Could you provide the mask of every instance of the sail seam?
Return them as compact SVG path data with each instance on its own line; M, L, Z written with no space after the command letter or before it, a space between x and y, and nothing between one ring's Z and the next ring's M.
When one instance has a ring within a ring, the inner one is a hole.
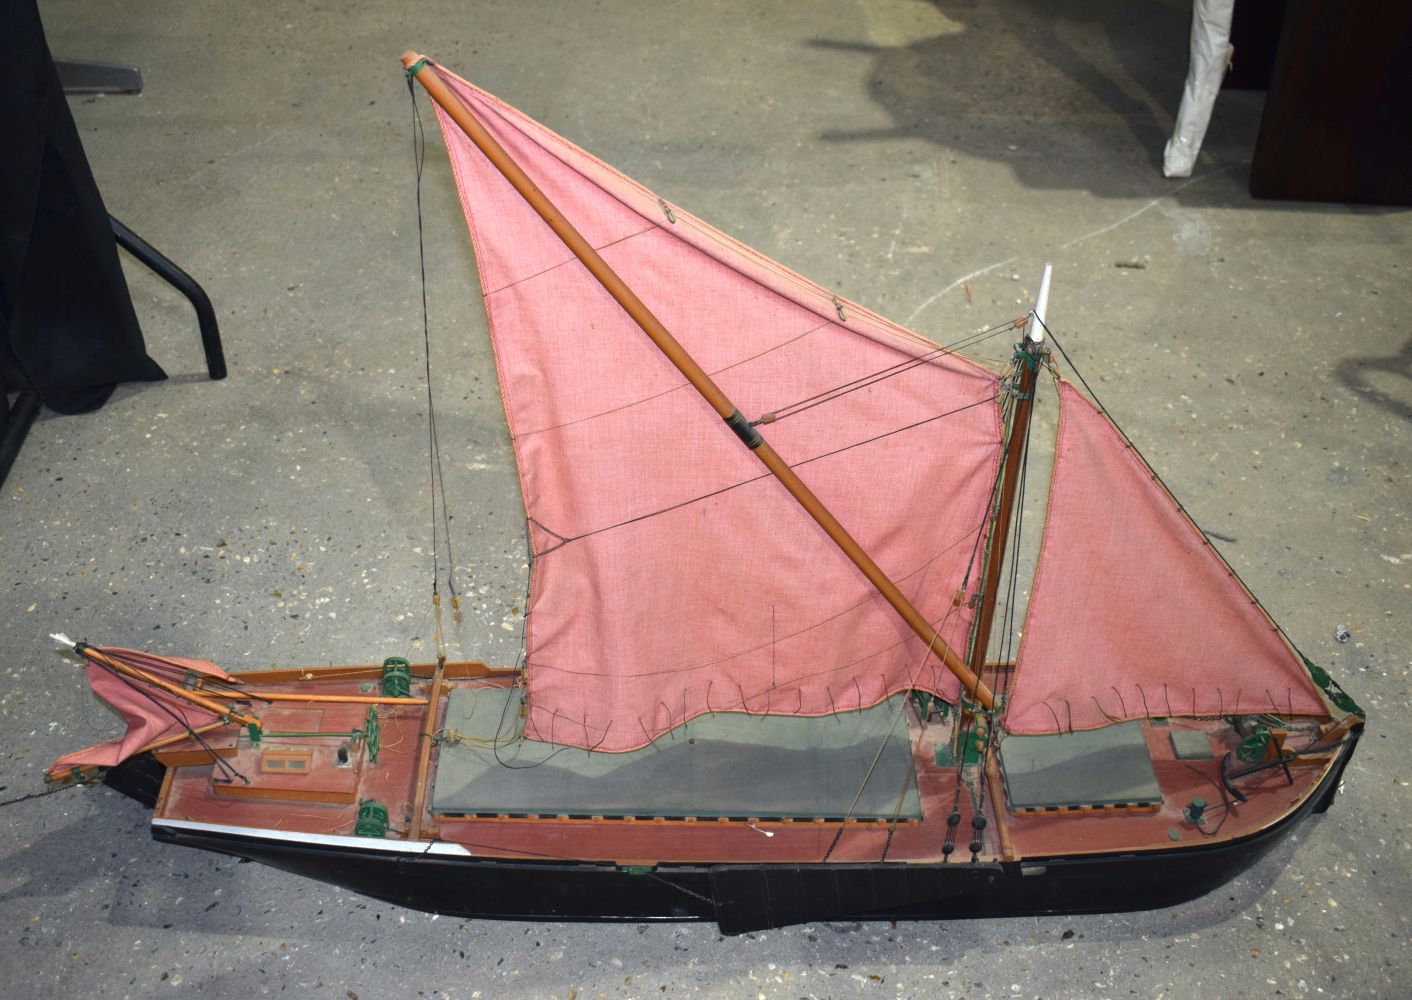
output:
M693 665L630 673L620 671L608 672L575 669L541 661L531 661L534 666L582 676L617 677L641 677L662 676L707 668L769 648L773 645L796 638L873 604L879 595L873 594L828 616L771 641ZM927 571L938 559L972 537L975 531L969 531L964 535L933 554L930 558L907 574L895 577L896 582L901 583ZM908 636L902 640L865 655L857 660L806 676L818 676L869 658L887 650L894 649L916 637Z
M550 532L563 540L559 544L534 554L536 558L547 555L572 542L621 528L695 504L748 485L773 478L771 472L763 474L725 486L713 491L619 522L566 537L556 532ZM865 446L891 436L909 431L960 412L994 401L997 397L987 397L931 417L804 459L789 464L790 468L796 468L837 455L855 448Z
M560 423L522 432L520 437L546 433L566 427L611 415L661 398L692 386L689 382L682 382L665 390L621 405L613 408ZM707 373L713 377L748 364L829 327L832 324L824 323L770 347L765 350Z
M491 290L483 292L485 299L527 282L551 273L567 265L581 262L571 254L566 259L532 274L517 278ZM645 228L594 247L595 252L600 252L655 231L662 227L653 224Z
M797 286L796 295L786 296L797 305L831 322L837 328L866 336L875 341L883 337L920 346L935 346L933 342L850 300L839 300L868 322L866 328L835 321L834 294L680 208L674 210L679 223L717 246L717 253L698 248L753 283L771 291L780 292L753 275L734 267L716 253L740 258L771 275ZM554 156L564 166L590 183L599 184L597 179L585 174L560 154L560 150L572 157L581 157L608 175L642 200L642 206L629 203L615 192L607 192L621 205L664 232L673 232L654 220L654 214L659 213L661 197L600 159L546 127L530 121L498 98L438 65L434 67L437 73L456 82L488 105L504 123ZM983 366L971 359L958 355L958 360L977 373L989 373ZM819 302L803 301L801 291Z

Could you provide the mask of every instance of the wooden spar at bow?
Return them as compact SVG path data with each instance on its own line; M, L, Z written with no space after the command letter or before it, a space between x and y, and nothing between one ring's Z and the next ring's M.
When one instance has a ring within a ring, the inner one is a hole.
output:
M969 665L962 660L793 470L754 429L711 378L496 141L433 70L425 57L409 50L401 60L408 71L546 223L741 440L862 573L905 622L960 681L968 693L987 710L993 707L993 695Z
M70 644L74 651L96 663L138 682L154 686L177 698L198 706L220 719L246 726L262 727L261 721L256 717L246 714L127 664L83 642Z
M200 688L201 693L210 697L236 701L296 702L309 703L422 706L428 704L427 699L414 697L401 697L366 695L322 695L314 693L286 693L242 690L226 692Z

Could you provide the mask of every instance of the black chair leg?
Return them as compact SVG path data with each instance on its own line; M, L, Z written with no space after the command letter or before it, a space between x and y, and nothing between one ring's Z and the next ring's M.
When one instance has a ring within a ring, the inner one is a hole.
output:
M83 60L72 60L56 59L55 64L64 94L140 94L143 88L141 75L138 67Z
M0 484L4 481L20 450L28 431L40 408L39 400L33 389L25 389L19 392L13 406L9 404L2 384L0 384Z
M226 378L227 370L215 312L209 298L202 287L184 271L118 220L110 215L110 221L118 244L156 274L174 287L191 302L196 314L210 378L215 381Z
M116 219L109 217L118 244L151 270L169 283L190 301L196 313L209 376L213 380L225 379L227 370L215 312L209 298L202 287L179 267ZM40 400L33 390L27 388L19 392L12 406L0 385L0 484L4 481L22 446L28 431L40 409Z

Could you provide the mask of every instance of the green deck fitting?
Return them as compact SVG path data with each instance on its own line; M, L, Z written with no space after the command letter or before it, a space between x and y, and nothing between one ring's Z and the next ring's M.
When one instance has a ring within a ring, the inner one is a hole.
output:
M374 799L368 799L360 803L354 830L354 835L359 837L378 838L385 838L388 827L389 814L385 805Z
M408 661L400 657L390 657L384 661L382 668L381 683L381 689L384 696L388 697L405 698L410 696L411 681Z

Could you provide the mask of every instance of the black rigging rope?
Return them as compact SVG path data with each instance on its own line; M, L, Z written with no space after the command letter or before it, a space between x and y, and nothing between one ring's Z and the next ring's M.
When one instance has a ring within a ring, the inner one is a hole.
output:
M85 781L76 781L6 800L0 801L0 808L6 807L66 791L89 783ZM1 791L4 786L0 786Z
M1019 586L1019 557L1024 528L1025 506L1030 445L1033 421L1027 423L1020 461L1020 474L1016 498L1016 519L1010 551L1009 580L1007 588L1006 609L1002 624L1004 636L1000 661L1004 663L1011 660L1016 622L1016 597ZM1014 673L1013 665L1005 674L1000 693L1003 700L1007 696Z
M766 472L712 491L609 525L572 536L565 536L539 525L543 530L559 539L558 543L533 554L535 558L541 558L572 542L623 527L686 507L745 486L771 478L773 474ZM982 405L994 402L995 397L988 396L945 412L830 450L790 464L790 468L798 468L916 428Z
M910 356L904 360L773 410L756 420L750 422L752 426L777 422L852 392L869 387L887 379L953 354L1014 328L1017 321L1011 321L970 335L950 345L945 345L919 355Z
M423 315L424 359L427 391L428 435L428 451L431 497L432 546L433 554L433 597L439 594L438 492L440 496L440 513L448 564L447 586L454 599L457 595L454 578L455 566L435 412L431 363L422 199L422 178L426 155L426 142L424 129L417 103L413 78L409 73L406 80L412 107L414 160L422 311Z

